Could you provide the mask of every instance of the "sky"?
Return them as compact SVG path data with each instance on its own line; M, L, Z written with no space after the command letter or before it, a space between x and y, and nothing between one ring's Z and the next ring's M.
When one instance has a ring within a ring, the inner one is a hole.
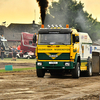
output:
M84 3L84 10L88 12L90 14L92 14L93 18L97 18L97 19L100 23L100 0L81 0L81 2ZM80 0L76 0L79 2Z
M38 4L36 1L37 0L0 0L0 25L2 25L2 23L6 21L6 26L7 26L11 23L32 23L33 20L35 20L37 24L40 20L39 18L40 16L40 12ZM84 10L91 14L92 14L93 18L97 18L98 21L100 21L100 0L81 0L81 2L84 3ZM55 0L48 0L49 2L52 1L57 1ZM80 1L80 0L76 0L79 1Z

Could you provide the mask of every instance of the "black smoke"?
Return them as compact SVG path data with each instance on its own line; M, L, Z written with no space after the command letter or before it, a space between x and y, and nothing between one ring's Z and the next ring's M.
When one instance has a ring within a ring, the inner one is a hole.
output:
M40 8L41 18L42 24L44 24L44 22L46 14L46 10L48 6L48 0L37 0L37 1L39 4Z

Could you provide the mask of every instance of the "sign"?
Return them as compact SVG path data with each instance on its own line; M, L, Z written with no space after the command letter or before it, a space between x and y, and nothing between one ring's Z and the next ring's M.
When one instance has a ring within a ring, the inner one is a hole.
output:
M49 64L58 64L58 62L49 62Z

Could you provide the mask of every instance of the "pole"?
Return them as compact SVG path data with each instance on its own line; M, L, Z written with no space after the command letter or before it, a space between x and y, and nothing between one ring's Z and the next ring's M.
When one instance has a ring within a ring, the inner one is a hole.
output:
M34 11L34 20L36 20L36 8Z

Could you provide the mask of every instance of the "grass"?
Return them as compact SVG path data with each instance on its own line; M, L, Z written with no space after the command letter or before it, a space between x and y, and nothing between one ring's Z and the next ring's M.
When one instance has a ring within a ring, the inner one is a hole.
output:
M36 63L36 59L16 59L16 61L12 61L11 62L12 58L4 58L4 60L0 60L0 63L25 63L23 64L28 63L34 63L35 64ZM1 69L0 72L16 72L28 70L33 70L37 68L33 67L30 67L32 68L18 68L14 69L11 71L6 71L5 69Z
M12 58L4 58L4 60L0 60L0 62L7 63L35 63L36 61L36 59L16 59L16 61L12 61L11 62Z
M4 69L0 70L1 73L8 72L18 72L28 70L35 70L37 68L33 67L31 68L20 68L14 69L11 71L7 71Z

